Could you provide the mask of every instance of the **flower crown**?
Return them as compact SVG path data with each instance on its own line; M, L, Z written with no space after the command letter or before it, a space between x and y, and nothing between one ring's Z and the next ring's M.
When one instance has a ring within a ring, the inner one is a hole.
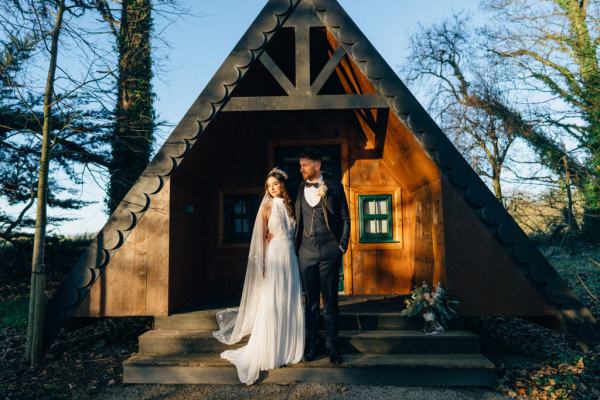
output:
M275 173L280 175L284 177L285 181L286 180L288 179L288 176L286 172L276 167L272 169L268 174L269 177L274 175Z

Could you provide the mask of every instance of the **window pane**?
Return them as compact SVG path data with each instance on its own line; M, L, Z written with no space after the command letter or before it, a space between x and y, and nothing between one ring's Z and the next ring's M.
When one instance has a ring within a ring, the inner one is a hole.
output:
M365 232L370 234L376 232L374 232L376 228L376 221L372 220L368 220L370 221L365 221L365 225L364 226Z
M247 219L243 219L243 232L245 233L249 233L250 231L250 226L249 228L250 222L249 224L249 219L245 218Z
M234 214L242 214L242 212L243 202L239 200L234 203Z
M378 225L379 233L387 234L388 232L388 224L387 220L378 220Z
M377 203L377 213L380 214L388 214L387 199L382 199L384 200L378 200Z
M387 234L388 232L388 221L385 219L378 219L376 220L371 220L365 221L365 233L370 234Z
M241 220L236 218L234 221L234 232L237 233L241 233L242 231L242 222Z
M369 200L365 200L363 205L364 213L368 215L375 214L376 212L376 205L375 201Z

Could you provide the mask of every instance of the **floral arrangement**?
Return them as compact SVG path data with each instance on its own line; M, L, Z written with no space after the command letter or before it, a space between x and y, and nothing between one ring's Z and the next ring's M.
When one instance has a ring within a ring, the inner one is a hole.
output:
M447 327L448 322L457 315L455 308L460 303L455 300L450 300L446 289L442 287L440 283L432 290L424 281L421 286L415 288L412 292L410 298L405 300L406 307L401 313L401 315L410 317L420 315L424 319L425 323L424 329L426 334L433 334L442 333Z

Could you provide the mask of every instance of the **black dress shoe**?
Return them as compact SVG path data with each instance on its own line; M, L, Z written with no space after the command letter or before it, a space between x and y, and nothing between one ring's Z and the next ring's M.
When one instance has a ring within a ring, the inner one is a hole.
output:
M331 363L335 365L339 365L342 364L343 361L341 356L335 348L331 348L333 349L328 349L328 356Z
M313 347L306 349L304 355L304 360L309 362L315 360L317 355L316 349Z

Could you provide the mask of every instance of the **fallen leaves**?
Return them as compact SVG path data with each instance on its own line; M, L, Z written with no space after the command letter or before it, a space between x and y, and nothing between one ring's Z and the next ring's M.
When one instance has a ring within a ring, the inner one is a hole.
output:
M62 330L52 347L45 353L41 369L32 370L23 359L25 343L24 330L12 328L0 328L0 360L2 364L0 371L0 398L22 399L39 398L79 398L83 399L92 398L102 387L116 385L122 378L122 361L137 349L137 337L149 328L149 318L108 318L88 321L86 325L67 327Z

